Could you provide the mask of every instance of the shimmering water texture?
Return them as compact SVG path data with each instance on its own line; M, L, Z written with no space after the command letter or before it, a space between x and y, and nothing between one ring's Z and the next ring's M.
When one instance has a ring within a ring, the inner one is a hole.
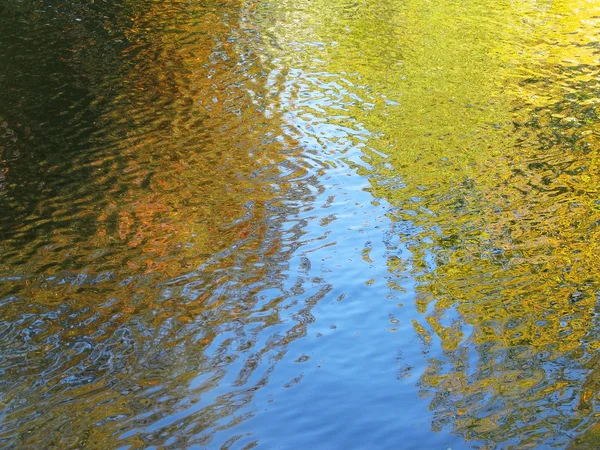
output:
M1 0L0 15L0 447L11 449L448 449L600 448L600 330L598 302L600 291L600 2L589 0L259 0L94 0Z

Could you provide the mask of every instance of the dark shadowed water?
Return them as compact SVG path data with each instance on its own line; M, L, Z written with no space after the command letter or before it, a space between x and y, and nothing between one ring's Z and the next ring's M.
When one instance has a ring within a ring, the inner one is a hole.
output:
M453 449L597 448L600 444L600 308L600 3L590 0L311 0L3 0L0 5L0 447L10 449Z

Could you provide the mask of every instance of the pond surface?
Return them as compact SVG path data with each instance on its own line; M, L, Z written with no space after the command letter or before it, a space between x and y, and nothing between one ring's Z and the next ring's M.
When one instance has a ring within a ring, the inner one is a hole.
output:
M600 330L598 301L600 293L600 3L589 0L221 0L97 0L93 1L3 0L0 10L0 440L1 448L119 449L334 449L596 448L600 443Z

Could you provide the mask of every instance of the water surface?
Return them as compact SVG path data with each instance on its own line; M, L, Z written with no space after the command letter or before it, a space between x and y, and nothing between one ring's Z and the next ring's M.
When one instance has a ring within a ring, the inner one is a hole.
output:
M144 0L65 2L54 0L5 0L0 7L0 340L0 445L5 448L400 448L405 449L594 448L600 440L597 307L600 218L598 134L600 6L592 1L387 0L206 1Z

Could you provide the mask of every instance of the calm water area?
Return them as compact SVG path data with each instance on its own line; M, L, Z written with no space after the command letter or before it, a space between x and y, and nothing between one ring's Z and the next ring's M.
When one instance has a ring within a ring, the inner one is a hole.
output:
M1 0L0 5L0 449L453 449L592 449L600 447L600 6L599 0Z

